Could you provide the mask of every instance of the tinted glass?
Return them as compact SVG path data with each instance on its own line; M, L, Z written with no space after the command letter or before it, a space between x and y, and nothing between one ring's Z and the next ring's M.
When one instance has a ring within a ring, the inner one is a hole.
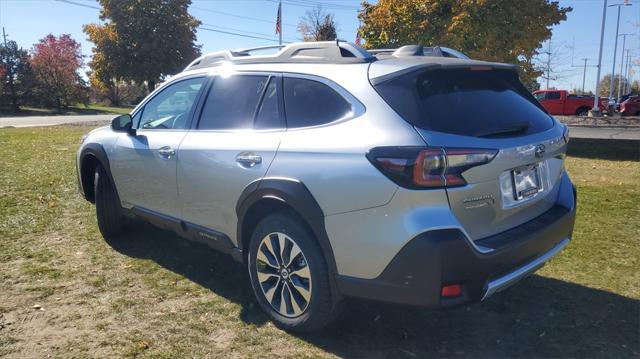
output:
M560 92L547 92L546 95L546 99L551 100L556 100L561 98L561 96Z
M500 136L515 136L540 132L553 127L552 119L538 106L533 97L519 81L515 72L507 71L474 71L457 69L449 70L413 72L377 85L376 88L380 94L406 121L420 128L460 135L485 137Z
M202 77L180 81L170 85L156 95L145 105L140 118L138 128L143 129L185 129L188 123L190 113L200 89L206 80L206 78Z
M216 77L205 102L198 127L200 129L247 129L253 127L253 121L258 102L264 91L268 78L267 76L241 75L235 75L228 77Z
M351 111L351 106L343 97L327 85L317 81L295 78L285 78L284 83L286 120L289 128L313 126L324 124L337 120L343 117Z
M279 95L278 83L281 78L272 77L268 85L261 102L254 125L254 129L274 129L283 127L282 125L279 102L280 94Z

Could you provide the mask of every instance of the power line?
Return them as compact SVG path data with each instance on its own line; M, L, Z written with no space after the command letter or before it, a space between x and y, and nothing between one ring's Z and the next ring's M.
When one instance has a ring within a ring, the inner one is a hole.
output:
M209 12L223 15L250 20L259 22L268 23L274 25L275 23L274 21L257 18L230 13L204 8L197 6L192 6L190 7L202 11ZM284 25L293 27L297 27L297 25L285 23L282 24Z
M238 33L229 31L227 31L212 29L201 26L200 25L199 29L207 31L215 32L225 34L243 37L257 39L275 42L279 42L279 40L274 38L270 38L258 36L248 35ZM290 42L284 41L282 42L286 43Z
M359 10L359 8L354 6L339 4L334 4L317 1L307 0L283 0L282 2L289 5L303 7L315 7L319 6L325 9L332 10L347 10L351 11L355 10ZM266 0L272 2L277 2L279 1L273 0Z
M206 26L197 27L201 30L219 33L236 36L277 42L277 39L268 37L269 35L237 29L202 23ZM270 21L248 17L206 9L204 8L199 8L200 10L223 14L224 15L232 16L270 23L273 23ZM68 0L54 0L56 1L72 5L84 7L99 10L101 10L101 8ZM300 41L296 39L289 38L289 40L296 41ZM290 43L292 41L286 41L286 43ZM238 33L240 32L244 32L246 34ZM211 28L213 27L218 29ZM219 30L224 29L226 30Z
M67 0L54 0L56 1L74 5L83 7L88 8L100 10L102 9L99 7L81 3L73 1Z
M253 35L264 36L270 36L270 35L262 33L255 32L243 30L235 28L227 27L205 23L202 23L201 27L203 25L207 27L220 29L228 31L239 32L240 32ZM294 41L301 41L300 39L290 38L286 38L287 40Z

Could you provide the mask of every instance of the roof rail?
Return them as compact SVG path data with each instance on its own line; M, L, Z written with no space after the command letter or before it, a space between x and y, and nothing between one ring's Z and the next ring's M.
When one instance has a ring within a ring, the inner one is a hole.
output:
M438 46L428 47L424 47L421 45L406 45L396 49L376 49L368 50L368 52L375 55L384 56L402 57L415 56L423 56L446 57L452 57L456 58L469 59L468 56L456 50L445 47Z
M365 50L358 46L341 40L334 41L312 42L306 42L294 43L286 45L277 45L252 48L230 51L232 50L225 50L211 53L201 56L189 64L183 71L202 68L217 66L225 62L237 64L258 63L363 63L375 61L375 57ZM272 55L252 56L251 52L270 49L277 49L281 49L277 53Z

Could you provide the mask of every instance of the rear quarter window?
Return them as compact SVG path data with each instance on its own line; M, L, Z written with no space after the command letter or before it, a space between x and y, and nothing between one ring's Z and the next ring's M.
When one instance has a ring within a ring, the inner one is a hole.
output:
M474 71L466 69L454 69L450 70L425 70L408 73L379 84L375 85L376 90L392 108L409 123L419 128L459 135L482 137L515 136L541 132L553 127L553 120L540 106L535 99L519 81L515 72L506 70Z
M300 78L286 77L284 81L285 108L287 127L294 128L314 126L326 124L341 119L350 113L351 109L350 103L329 86L321 82L313 80Z

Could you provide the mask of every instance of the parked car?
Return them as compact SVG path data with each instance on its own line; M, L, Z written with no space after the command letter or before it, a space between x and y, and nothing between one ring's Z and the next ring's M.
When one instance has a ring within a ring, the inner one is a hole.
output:
M539 90L532 93L534 96L551 115L567 115L586 116L593 106L594 104L594 97L586 96L571 95L565 90ZM608 109L608 100L605 98L600 98L600 109Z
M572 237L577 192L563 166L568 140L568 128L550 116L519 81L516 66L441 56L427 56L401 49L392 56L377 57L351 43L337 42L292 43L271 56L251 56L251 50L217 52L201 57L148 96L130 115L117 116L110 126L94 130L85 137L77 153L78 179L83 196L95 204L99 229L104 236L123 239L124 217L143 219L231 255L246 270L259 305L279 326L292 331L313 331L331 322L347 296L437 309L486 299L535 271L565 247Z
M620 103L618 111L621 115L626 116L640 116L640 96L630 96Z

